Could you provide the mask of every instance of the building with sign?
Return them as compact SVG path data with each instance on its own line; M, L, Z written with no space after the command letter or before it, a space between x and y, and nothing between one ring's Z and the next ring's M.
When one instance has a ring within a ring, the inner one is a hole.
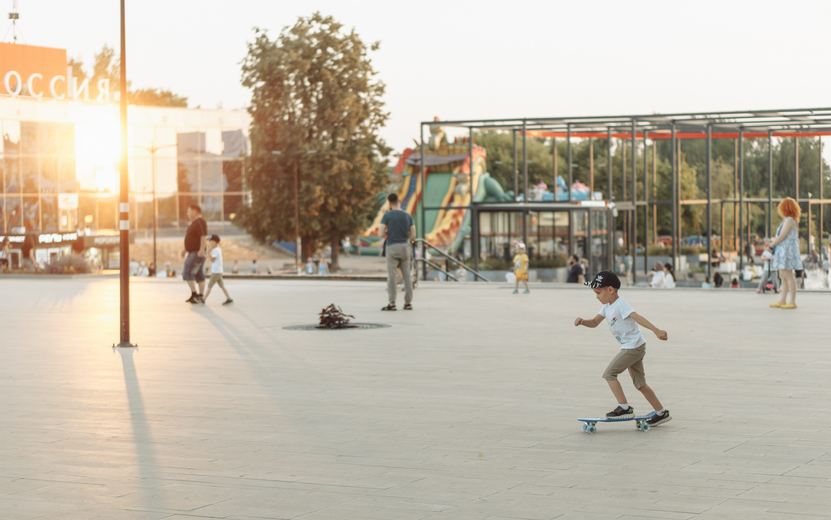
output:
M108 81L80 80L67 65L66 50L13 44L0 44L0 132L4 138L0 152L0 229L3 235L61 235L74 232L87 237L115 235L118 229L117 203L119 190L120 128L117 95L110 95ZM243 178L243 164L249 150L248 132L251 116L244 110L216 110L139 106L128 107L128 154L131 237L150 237L155 221L160 233L174 234L187 227L186 208L193 203L202 206L204 217L214 229L230 222L250 195Z

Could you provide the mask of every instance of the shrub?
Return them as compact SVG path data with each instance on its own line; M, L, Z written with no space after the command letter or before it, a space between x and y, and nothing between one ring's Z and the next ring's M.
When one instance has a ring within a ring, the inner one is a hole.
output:
M62 256L53 260L44 267L47 274L67 274L90 273L91 269L87 261L83 256L75 255L71 255L67 256Z
M565 255L561 255L557 254L552 258L543 258L531 260L529 262L529 266L532 268L551 269L565 267L567 263L567 258Z
M512 267L512 263L506 260L498 258L491 258L483 260L479 264L479 269L487 271L499 271L510 270Z
M681 255L696 255L700 254L701 250L699 247L695 246L681 246L679 251Z

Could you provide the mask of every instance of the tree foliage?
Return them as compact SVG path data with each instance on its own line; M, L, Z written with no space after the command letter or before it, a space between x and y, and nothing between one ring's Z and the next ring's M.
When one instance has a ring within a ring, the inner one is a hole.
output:
M511 133L491 130L474 134L474 143L487 149L487 171L507 190L513 190L514 177L513 168L513 137ZM550 146L543 140L535 138L528 138L526 142L528 162L527 168L530 185L544 182L550 186L552 182L553 160ZM522 193L523 186L522 171L522 142L521 135L517 135L517 174L518 192Z
M331 243L335 256L340 238L364 230L376 205L375 195L386 186L386 178L382 171L390 151L378 134L388 117L381 99L386 87L377 78L368 55L379 48L378 42L367 46L353 30L345 32L342 25L330 17L316 13L285 29L272 41L264 30L257 28L242 67L242 84L253 91L249 111L253 119L251 130L252 153L245 175L252 192L252 203L240 216L240 224L256 238L263 241L280 240L293 241L295 233L294 160L296 156L299 172L300 234L302 238L304 259L323 243Z
M118 92L120 88L120 58L111 47L104 45L101 51L95 54L91 73L87 70L81 58L70 58L67 63L73 70L73 75L78 78L79 84L89 77L89 86L90 98L97 98L99 94L98 83L99 79L108 79L110 92ZM133 105L158 106L187 107L187 97L178 95L169 90L157 88L146 88L134 90L129 89L131 82L128 81L128 103Z

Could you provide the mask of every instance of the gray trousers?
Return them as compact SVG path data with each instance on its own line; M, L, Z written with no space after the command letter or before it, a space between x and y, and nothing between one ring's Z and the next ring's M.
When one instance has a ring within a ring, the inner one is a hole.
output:
M778 272L774 270L773 274L769 272L768 267L765 267L759 283L756 290L761 290L768 281L769 275L771 279L772 278L771 282L773 285L775 291L779 291L779 281Z
M388 275L388 288L389 302L393 304L396 302L397 268L400 268L402 273L405 292L405 303L411 303L413 294L412 279L410 269L410 261L412 253L411 247L409 243L397 243L386 245L386 255Z

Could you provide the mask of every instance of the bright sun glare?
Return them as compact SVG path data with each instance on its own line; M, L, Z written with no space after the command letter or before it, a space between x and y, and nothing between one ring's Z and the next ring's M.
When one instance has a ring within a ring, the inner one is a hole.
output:
M76 124L76 162L78 179L83 188L96 190L101 193L116 193L118 186L118 169L120 158L120 129L117 114L108 113L103 110L89 115Z

